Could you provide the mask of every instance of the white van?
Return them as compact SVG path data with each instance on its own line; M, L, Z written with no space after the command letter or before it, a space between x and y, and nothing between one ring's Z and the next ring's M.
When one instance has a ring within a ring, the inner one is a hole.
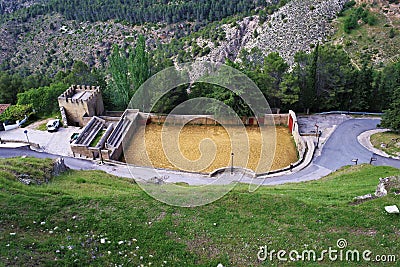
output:
M60 120L58 119L53 119L55 120L50 120L46 125L48 132L53 132L57 131L60 126Z

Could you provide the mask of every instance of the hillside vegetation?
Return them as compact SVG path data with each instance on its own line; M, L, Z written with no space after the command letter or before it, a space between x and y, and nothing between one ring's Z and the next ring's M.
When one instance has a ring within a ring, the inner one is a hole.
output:
M377 65L395 60L396 46L399 36L400 19L396 14L399 4L395 1L391 4L387 1L365 1L356 5L353 10L363 4L365 9L370 11L376 19L374 24L363 23L350 33L344 32L343 26L352 8L341 14L341 10L351 1L343 0L313 0L301 1L297 0L251 1L139 1L103 1L101 5L91 0L77 2L52 0L38 5L36 1L28 1L13 5L6 1L3 5L4 12L0 17L1 24L0 29L0 61L3 65L3 69L16 69L21 71L38 72L54 75L60 70L72 69L74 61L83 61L91 67L106 68L112 44L117 44L124 47L134 42L140 33L145 35L149 50L154 51L154 57L156 61L171 59L177 62L184 62L199 58L222 62L226 60L240 61L242 53L255 53L259 50L264 56L271 52L277 52L290 64L294 64L294 54L299 51L311 51L317 43L331 42L344 45L351 58L360 66L360 58L370 56ZM336 21L338 14L343 16Z
M261 188L250 194L246 185L239 186L219 200L207 206L194 208L183 208L168 206L153 199L145 193L131 180L118 178L96 171L70 171L52 179L49 184L40 186L26 186L15 180L15 165L25 164L24 173L35 172L39 165L25 165L33 159L0 159L0 206L2 213L0 220L0 261L5 265L29 266L38 265L82 265L107 266L111 265L178 266L217 266L220 262L225 266L250 266L263 265L256 259L260 246L268 245L269 249L303 250L314 249L319 252L330 247L335 248L338 238L345 238L348 243L348 249L371 250L374 256L380 254L391 255L400 252L400 231L397 215L389 215L384 210L384 205L400 204L400 198L391 193L386 197L365 202L358 205L349 205L355 196L374 192L379 178L400 174L398 169L366 165L347 167L319 181ZM342 266L344 262L332 262L326 257L325 261L313 265L333 265ZM287 262L288 265L309 266L312 262ZM41 163L43 168L49 165L48 161L34 160ZM346 265L358 266L361 262L346 262Z
M400 40L400 15L399 11L400 5L397 1L358 1L360 3L352 8L347 9L342 13L337 22L337 31L332 38L333 43L338 44L342 44L355 64L361 67L363 63L371 60L376 67L382 67L388 64L399 61L399 57L398 48Z
M301 1L296 0L252 1L152 1L103 1L101 5L88 0L75 2L53 0L25 8L16 5L15 11L6 13L0 16L2 23L0 30L0 63L3 63L3 68L14 68L54 74L59 70L71 69L74 61L82 60L90 66L104 67L112 44L126 45L135 40L139 34L144 34L151 50L161 49L165 57L180 61L189 61L201 57L216 61L224 62L228 58L232 60L237 59L241 50L257 47L266 54L273 51L280 52L286 60L293 62L294 52L310 49L310 44L325 40L331 29L330 22L342 8L346 0L322 1L313 0Z

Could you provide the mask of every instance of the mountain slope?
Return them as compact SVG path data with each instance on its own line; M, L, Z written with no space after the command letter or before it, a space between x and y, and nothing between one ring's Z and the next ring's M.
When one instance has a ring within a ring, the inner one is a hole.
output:
M223 18L214 11L209 21L197 21L197 16L188 12L189 20L177 19L178 23L148 23L136 25L120 20L86 21L69 20L59 13L50 12L44 15L26 16L19 19L17 15L31 9L23 9L10 14L15 19L8 19L0 25L0 61L4 69L21 70L29 72L39 72L54 75L57 71L71 68L74 61L81 60L92 66L104 68L113 43L124 47L134 43L138 34L145 34L149 50L158 51L159 57L170 58L177 62L191 61L196 59L223 62L228 58L239 62L244 55L253 60L274 51L278 52L292 65L294 53L300 50L309 51L318 43L330 42L343 45L356 64L360 65L360 59L364 53L370 54L376 65L393 59L397 52L396 45L399 41L399 34L387 41L383 41L392 27L397 34L400 27L398 10L399 4L394 3L389 5L387 1L359 1L358 5L367 2L367 7L379 18L379 23L374 26L374 34L364 37L364 32L369 30L370 25L360 25L360 28L349 34L343 32L343 22L347 16L337 18L339 14L348 0L305 0L275 1L267 1L261 6L254 5L245 13L233 10L233 16ZM8 6L6 10L15 10L34 1L19 1L12 7L8 1L2 1ZM201 1L206 7L207 1ZM206 9L204 14L211 14Z

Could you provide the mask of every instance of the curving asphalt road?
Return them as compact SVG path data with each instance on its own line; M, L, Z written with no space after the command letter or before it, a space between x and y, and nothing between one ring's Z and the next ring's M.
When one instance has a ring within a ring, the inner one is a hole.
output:
M369 163L372 156L373 157L378 159L371 164L389 166L400 168L400 160L397 160L375 155L364 147L358 142L357 137L363 132L377 128L376 126L380 123L380 119L351 119L340 124L332 134L323 147L320 156L316 156L308 167L294 174L265 179L262 185L282 184L292 182L299 182L313 180L321 178L338 169L344 166L356 164L351 160L358 159L358 164Z
M353 159L358 159L358 164L369 163L372 156L378 159L372 164L390 166L400 168L400 160L391 159L375 155L358 143L357 136L364 132L375 128L380 121L379 119L352 119L344 122L338 126L324 145L320 155L315 157L310 165L301 171L291 174L262 179L259 178L255 179L246 176L241 178L240 182L262 185L271 185L315 180L325 176L343 166L354 164ZM126 166L119 166L99 165L91 161L68 157L64 157L66 165L72 169L81 170L102 170L117 176L133 178ZM185 182L192 185L201 185L213 183L220 184L226 184L237 180L235 176L230 177L225 177L220 180L203 175L189 174L165 171L160 171L159 174L168 176L167 182ZM55 158L60 156L51 154L38 152L25 148L17 148L13 149L5 148L0 148L0 157L4 158L22 156L30 156L40 158ZM132 173L139 175L147 173L146 168L131 168Z

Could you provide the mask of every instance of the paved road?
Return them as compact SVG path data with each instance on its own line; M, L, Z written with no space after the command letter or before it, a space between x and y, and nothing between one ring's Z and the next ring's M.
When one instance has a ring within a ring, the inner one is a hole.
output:
M368 150L358 143L357 136L363 132L368 130L375 129L380 119L352 119L346 121L339 125L328 140L323 147L320 155L315 157L311 164L303 170L292 174L263 179L253 179L249 177L243 177L240 181L246 183L269 185L315 180L327 175L343 166L354 164L351 159L358 159L358 163L369 163L372 153ZM236 176L228 177L224 177L220 180L203 175L188 174L176 172L160 171L158 175L167 177L167 182L185 182L192 185L208 184L211 182L218 184L224 183L225 184L238 180ZM65 161L66 165L73 169L84 170L102 170L115 175L123 177L131 177L129 170L126 166L115 166L99 165L90 161L69 157L65 157ZM55 158L59 156L41 152L43 153L19 148L16 149L0 148L0 157L14 157L23 155L41 158ZM391 159L375 155L378 160L372 163L375 165L382 165L400 168L400 160ZM135 176L146 175L146 173L155 173L145 168L138 167L130 169Z
M42 131L38 130L23 128L19 128L8 131L0 131L0 138L3 140L18 140L27 141L26 136L24 132L26 129L28 132L28 137L30 142L34 143L39 145L41 150L48 153L66 156L72 156L72 153L69 142L71 135L76 132L80 132L82 129L75 127L70 127L66 128L60 128L56 133L50 133L46 131Z
M376 126L381 121L378 119L352 119L345 121L339 125L327 141L323 147L320 155L315 157L310 165L301 171L294 174L271 178L266 179L263 183L265 185L281 184L285 183L306 181L318 179L327 175L343 166L355 164L352 160L354 159L358 159L358 164L369 163L373 153L366 149L358 142L357 137L359 135L363 132L376 128ZM373 156L378 160L372 163L375 165L394 166L392 167L400 168L400 160L391 159L376 155Z

